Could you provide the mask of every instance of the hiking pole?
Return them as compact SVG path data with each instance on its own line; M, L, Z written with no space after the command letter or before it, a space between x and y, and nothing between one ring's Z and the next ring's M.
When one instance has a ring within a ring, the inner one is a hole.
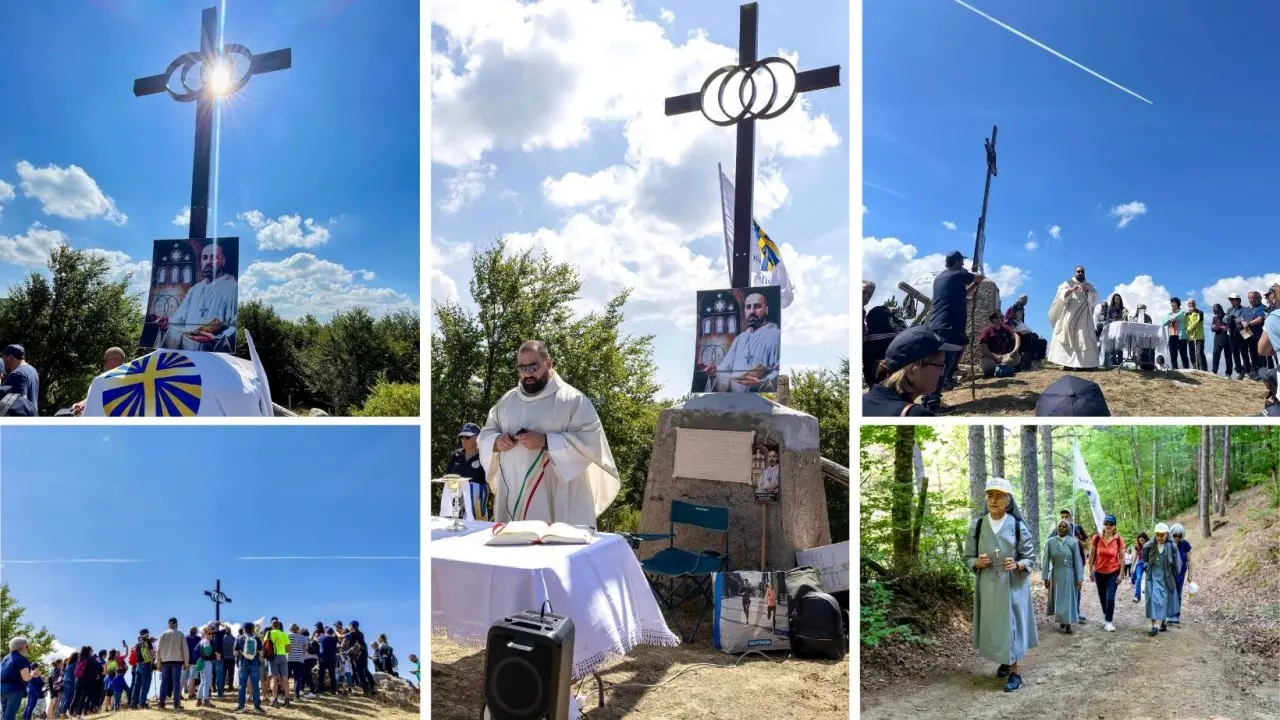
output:
M985 228L991 182L991 178L998 175L996 149L998 126L993 126L991 137L983 141L986 157L986 173L981 213L978 222L975 240L975 248L973 256L972 271L975 275L980 275L982 270L982 255L985 244ZM976 355L975 338L968 338L970 356L971 400L976 401ZM975 287L973 296L970 301L968 317L972 323L976 312L976 303L977 287Z

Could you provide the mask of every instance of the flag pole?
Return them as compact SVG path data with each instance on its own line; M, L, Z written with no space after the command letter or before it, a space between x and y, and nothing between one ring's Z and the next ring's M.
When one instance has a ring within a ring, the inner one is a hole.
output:
M723 172L722 163L717 162L717 166L718 172L717 183L721 200L722 228L724 227L724 207L725 203L724 182L726 177ZM730 278L730 286L732 286L733 280L733 259L731 254L726 252L726 263ZM734 211L736 219L737 208L735 206ZM724 231L729 232L730 228Z

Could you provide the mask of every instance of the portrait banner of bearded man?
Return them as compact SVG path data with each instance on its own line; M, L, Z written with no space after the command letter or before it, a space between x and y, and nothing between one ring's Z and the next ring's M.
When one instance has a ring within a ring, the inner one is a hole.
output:
M695 392L735 393L750 392L776 392L780 365L780 324L778 320L779 292L777 287L770 286L729 291L712 291L718 295L732 293L741 297L741 324L734 323L736 332L722 358L715 362L698 362L695 371L706 378L705 385L697 388L699 377L695 375ZM702 297L708 293L700 292L699 306L703 304ZM717 335L733 334L716 331Z
M154 274L147 323L156 329L154 343L148 344L144 328L143 347L235 353L238 316L238 281L236 275L236 260L238 256L238 238L215 238L217 239L181 241L199 247L193 264L184 252L180 261L173 241L157 241L153 262ZM160 299L167 299L172 310L162 310ZM191 264L195 265L195 278L191 276Z

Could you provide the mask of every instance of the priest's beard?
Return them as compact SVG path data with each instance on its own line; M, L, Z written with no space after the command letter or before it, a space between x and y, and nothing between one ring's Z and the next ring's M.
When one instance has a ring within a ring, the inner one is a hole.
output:
M747 315L747 324L750 329L755 330L761 327L763 320L760 316L753 314Z
M521 378L521 389L527 395L536 395L544 389L548 383L550 378L550 373L548 372L539 377L525 378Z

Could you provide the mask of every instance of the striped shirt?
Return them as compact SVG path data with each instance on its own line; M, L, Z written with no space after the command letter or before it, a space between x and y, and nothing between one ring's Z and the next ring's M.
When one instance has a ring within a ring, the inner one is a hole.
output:
M289 648L287 658L289 662L303 662L305 652L308 639L299 633L289 633Z

